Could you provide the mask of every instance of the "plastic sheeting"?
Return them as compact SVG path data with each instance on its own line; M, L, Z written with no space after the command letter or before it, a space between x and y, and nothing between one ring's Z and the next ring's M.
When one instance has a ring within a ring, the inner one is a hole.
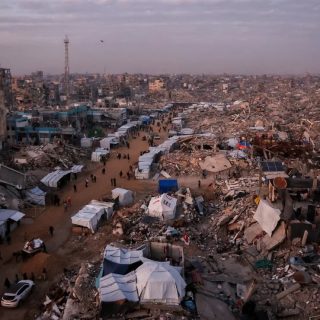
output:
M112 190L112 198L115 199L118 197L119 197L119 203L121 206L125 206L130 204L133 203L133 192L129 190L121 188L116 188Z
M35 187L35 188L27 190L25 195L27 200L31 203L44 206L45 204L45 202L46 192L45 192L38 187Z
M82 209L73 216L71 217L72 223L72 224L88 228L89 229L94 233L96 230L99 222L102 216L105 214L107 215L107 218L110 218L113 212L112 206L110 205L106 206L108 203L91 202L91 203L82 208Z
M99 288L100 300L103 302L112 302L125 300L129 301L138 302L139 300L136 283L136 275L134 271L124 275L114 274L112 273L101 278L100 281Z
M172 197L165 193L164 192L161 196L153 197L151 199L148 208L148 212L149 216L157 217L163 220L166 220L173 219L175 216L177 201L177 199Z
M49 187L57 188L58 186L58 182L65 176L71 173L70 169L66 171L62 170L57 170L55 171L50 173L40 180L45 185Z
M141 260L143 256L143 251L141 250L130 250L123 248L114 247L110 245L107 245L104 252L104 258L110 261L120 264L131 264Z

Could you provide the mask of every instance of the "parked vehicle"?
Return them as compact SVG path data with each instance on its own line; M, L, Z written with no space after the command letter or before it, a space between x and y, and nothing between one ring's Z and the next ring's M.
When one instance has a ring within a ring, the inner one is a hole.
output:
M28 297L32 290L34 286L35 285L33 281L29 280L22 280L12 285L3 295L1 299L1 306L6 307L13 308L18 307L20 303Z

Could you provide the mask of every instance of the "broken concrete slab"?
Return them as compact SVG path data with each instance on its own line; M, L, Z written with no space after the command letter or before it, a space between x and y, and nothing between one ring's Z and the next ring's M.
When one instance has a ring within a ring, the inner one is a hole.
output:
M244 236L248 244L251 244L257 237L263 233L263 231L261 227L258 223L255 223L253 224L247 228L246 228L244 232Z
M228 305L220 300L217 299L200 293L201 294L196 294L196 302L199 315L201 320L222 320L220 319L229 320L236 320L236 319L233 315L229 309Z
M276 229L271 237L267 234L262 238L262 243L266 250L268 250L268 251L273 249L280 244L286 239L286 226L285 222L281 222L280 226Z

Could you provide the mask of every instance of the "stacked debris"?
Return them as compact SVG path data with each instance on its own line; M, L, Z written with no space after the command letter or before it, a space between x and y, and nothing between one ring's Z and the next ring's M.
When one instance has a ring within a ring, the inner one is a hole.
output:
M49 143L45 145L35 146L27 146L23 147L17 152L15 154L13 161L11 165L17 168L25 167L29 169L42 168L53 168L57 166L68 168L74 164L79 162L83 159L87 159L88 157L87 151L70 145L59 143Z
M100 265L88 264L82 264L78 273L74 270L65 270L64 274L58 282L50 288L42 307L41 315L36 318L38 320L47 320L64 319L68 320L75 319L93 319L97 318L98 312L98 306L96 303L97 291L95 287L95 279L98 274L99 266Z

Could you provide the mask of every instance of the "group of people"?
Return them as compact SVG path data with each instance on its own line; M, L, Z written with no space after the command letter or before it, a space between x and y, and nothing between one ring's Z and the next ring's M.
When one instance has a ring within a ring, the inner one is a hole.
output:
M117 155L117 159L120 160L122 159L120 158L124 159L128 159L128 162L130 160L130 156L128 152L128 154L124 154L118 153Z
M15 279L14 283L18 283L21 280L32 280L34 283L36 279L34 272L31 272L30 276L29 278L27 274L25 271L22 275L21 279L20 279L18 274L15 274ZM39 279L43 280L47 280L48 278L47 272L46 268L43 268L41 275L39 278ZM8 289L12 286L13 283L10 281L8 277L6 277L4 283L5 288Z

